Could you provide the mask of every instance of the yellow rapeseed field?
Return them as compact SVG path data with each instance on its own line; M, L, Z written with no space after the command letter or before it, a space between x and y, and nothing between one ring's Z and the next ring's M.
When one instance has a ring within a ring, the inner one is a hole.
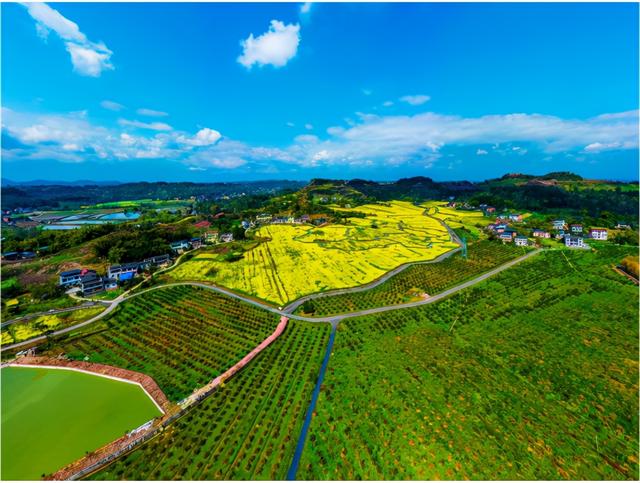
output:
M447 207L447 203L438 201L431 201L423 204L422 206L427 209L427 213L436 218L443 221L452 228L459 228L463 227L469 230L477 236L482 237L483 233L481 228L492 222L490 218L484 216L482 212L478 210L469 211L463 210L457 210L454 208Z
M241 260L230 262L213 253L202 253L169 272L172 278L179 280L207 280L277 304L283 305L304 295L330 289L357 286L374 280L393 268L407 262L430 260L456 247L445 228L436 220L424 215L425 208L405 202L391 202L385 205L377 204L360 206L354 209L367 214L367 218L350 218L350 223L317 227L309 225L270 225L259 228L255 236L269 240L246 252Z

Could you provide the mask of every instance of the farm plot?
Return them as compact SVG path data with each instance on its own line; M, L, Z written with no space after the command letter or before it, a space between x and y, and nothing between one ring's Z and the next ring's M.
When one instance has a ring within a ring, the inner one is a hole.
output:
M341 324L297 477L301 479L389 479L610 480L638 478L638 292L632 283L610 270L610 262L624 255L624 248L593 253L556 251L540 254L484 283L435 304L419 308L345 320Z
M423 215L424 209L405 202L393 202L386 205L365 205L356 209L367 214L367 218L352 218L348 224L313 227L306 225L272 225L259 228L255 235L267 241L244 253L241 259L234 261L225 261L222 255L210 253L199 254L166 274L175 280L207 280L249 294L279 305L283 305L304 295L331 289L357 286L371 281L403 263L430 260L456 247L449 239L448 232L438 221Z
M526 253L526 248L494 242L481 241L468 246L468 256L465 260L461 254L456 254L438 263L417 265L409 267L378 286L366 291L320 297L307 302L298 308L296 313L307 313L317 316L336 314L415 301L427 295L434 295L475 276L487 271Z
M444 222L449 226L457 231L460 230L468 232L474 238L483 238L484 234L482 228L492 221L490 218L484 216L482 212L478 211L474 211L458 210L454 208L447 207L445 202L431 201L422 205L430 215Z
M1 335L1 344L3 345L21 342L55 330L59 330L91 318L102 312L106 308L102 307L94 307L56 314L51 314L41 315L32 319L12 324L2 328Z
M205 480L258 479L275 480L284 479L294 453L297 440L329 337L330 329L328 324L314 324L290 321L286 331L242 371L231 379L222 387L148 443L91 477L100 480Z
M107 330L63 343L53 353L63 352L72 358L111 365L147 374L154 379L170 400L175 401L180 400L233 365L273 332L278 322L276 315L206 289L187 286L178 286L150 291L121 304L115 313L106 319Z

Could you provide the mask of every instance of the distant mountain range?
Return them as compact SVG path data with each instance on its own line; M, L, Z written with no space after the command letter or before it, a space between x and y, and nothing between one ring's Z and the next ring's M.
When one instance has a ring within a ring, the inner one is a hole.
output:
M112 186L122 184L120 181L102 181L84 180L68 181L42 180L20 181L16 181L5 178L2 178L1 183L2 186L69 186Z

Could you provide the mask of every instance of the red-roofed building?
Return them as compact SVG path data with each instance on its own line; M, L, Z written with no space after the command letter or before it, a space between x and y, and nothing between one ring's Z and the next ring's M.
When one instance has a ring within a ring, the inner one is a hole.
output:
M193 225L197 228L209 228L211 225L212 224L208 221L204 220Z

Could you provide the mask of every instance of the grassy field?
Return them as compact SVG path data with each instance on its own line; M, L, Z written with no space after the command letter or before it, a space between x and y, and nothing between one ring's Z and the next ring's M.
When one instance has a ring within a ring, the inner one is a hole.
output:
M243 357L275 330L279 318L275 315L206 289L186 286L179 286L151 291L121 304L116 311L104 320L107 329L96 333L64 341L51 350L52 354L63 352L69 357L107 364L147 374L155 380L171 401L178 401L226 370Z
M298 474L298 479L577 479L638 479L638 288L611 269L611 265L638 248L607 247L593 253L582 251L549 251L506 271L476 287L429 306L342 321Z
M260 479L275 480L284 479L293 456L297 439L318 373L330 332L328 324L313 324L291 321L283 334L248 366L186 415L139 449L127 455L93 476L94 479L113 480L152 480Z
M413 261L430 260L455 247L444 227L434 219L423 215L424 209L405 202L393 202L386 205L364 205L354 209L368 214L367 218L351 218L349 224L312 227L305 225L272 225L259 228L255 233L256 237L267 240L252 250L246 251L238 261L224 261L227 254L201 253L166 274L176 280L201 280L210 281L254 296L281 305L307 294L335 288L353 287L373 280L401 264Z
M1 370L2 405L1 423L2 461L0 468L3 480L40 479L42 475L51 473L109 442L161 414L155 405L139 386L91 375L65 370L8 367Z
M42 315L26 321L12 324L6 327L1 329L1 344L3 345L21 342L54 330L59 330L73 325L82 321L90 319L105 310L104 306L94 307L56 314L50 314Z
M526 253L525 248L499 242L492 242L484 240L469 245L467 259L458 253L438 263L411 266L373 289L359 292L322 297L316 299L297 309L296 313L303 313L311 306L314 316L329 315L409 302L422 299L425 294L434 295Z

